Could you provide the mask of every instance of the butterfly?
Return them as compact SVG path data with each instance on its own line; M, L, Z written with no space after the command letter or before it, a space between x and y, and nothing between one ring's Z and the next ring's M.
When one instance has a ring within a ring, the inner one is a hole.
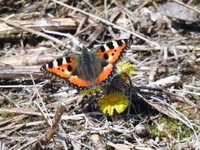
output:
M66 57L59 58L48 63L42 66L40 70L45 73L48 73L56 75L61 78L66 79L68 85L78 90L78 91L85 90L86 90L97 85L102 85L109 82L113 78L114 72L116 68L115 64L120 58L120 57L129 44L129 39L119 39L121 40L117 40L110 42L106 43L103 45L90 51L87 47L82 49L82 53L79 55L66 56Z

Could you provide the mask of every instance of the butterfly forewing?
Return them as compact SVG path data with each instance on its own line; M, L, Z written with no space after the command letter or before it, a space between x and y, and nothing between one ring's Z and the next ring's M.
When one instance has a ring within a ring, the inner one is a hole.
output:
M45 65L44 64L41 68L42 71L51 73L56 75L62 78L70 78L70 76L71 76L75 66L75 58L73 57L64 57L62 58L61 58L54 60L50 62Z
M102 60L103 58L106 62L110 63L114 63L119 60L120 57L122 53L126 47L128 43L128 39L124 39L122 40L118 40L107 43L100 47L97 51L97 53Z

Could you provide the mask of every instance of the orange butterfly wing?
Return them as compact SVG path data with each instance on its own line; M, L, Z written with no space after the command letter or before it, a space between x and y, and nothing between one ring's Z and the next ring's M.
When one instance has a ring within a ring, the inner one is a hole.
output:
M108 65L104 67L100 75L96 78L95 82L98 83L108 80L110 80L112 78L112 74L115 68L114 63L116 63L120 58L120 57L124 51L128 44L128 39L124 39L122 40L118 40L107 43L102 46L97 50L97 54L98 54L100 58L108 63Z
M41 67L41 71L48 73L54 74L62 78L67 79L69 85L80 90L87 89L95 85L99 85L111 79L115 68L114 63L116 63L119 59L121 55L128 43L128 39L122 39L124 40L119 40L107 43L102 46L98 49L89 53L89 52L85 51L87 55L87 58L82 55L78 56L66 57L60 58L46 64ZM94 77L94 82L90 80L90 77L88 77L88 73L89 75L91 70L93 72L96 77L95 79ZM86 63L83 62L87 62L88 61L91 63L88 67ZM82 70L83 66L87 68L89 69L83 69ZM81 58L83 63L79 63Z
M122 40L118 40L107 43L100 47L97 51L97 52L101 59L104 59L106 62L114 64L112 63L114 63L118 61L122 53L127 46L128 42L128 39L124 39Z
M75 58L71 57L62 57L64 58L60 58L50 62L46 64L41 67L41 71L48 73L50 73L60 76L58 77L69 79L72 74L73 70L75 66Z
M76 67L77 59L76 57L63 57L50 62L46 64L41 67L41 71L46 72L44 73L49 73L54 74L62 78L67 79L69 83L76 84L76 86L90 86L90 83L84 80L77 77L78 76L73 76L73 72Z

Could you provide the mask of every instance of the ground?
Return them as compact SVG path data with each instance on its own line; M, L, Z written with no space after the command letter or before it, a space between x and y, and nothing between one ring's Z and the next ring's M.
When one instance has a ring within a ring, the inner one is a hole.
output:
M200 115L199 111L200 99L200 34L199 30L200 14L200 3L196 0L171 1L163 0L157 0L147 1L143 0L115 1L106 0L102 1L60 1L54 0L48 1L8 0L10 1L0 1L0 78L0 146L2 150L9 149L145 149L200 149ZM128 43L118 61L111 64L117 68L106 82L101 82L99 86L89 90L81 91L69 84L67 79L64 80L55 75L53 76L40 71L41 66L55 59L65 56L79 56L85 46L95 52L99 46L121 39L128 39ZM109 108L114 110L106 113Z

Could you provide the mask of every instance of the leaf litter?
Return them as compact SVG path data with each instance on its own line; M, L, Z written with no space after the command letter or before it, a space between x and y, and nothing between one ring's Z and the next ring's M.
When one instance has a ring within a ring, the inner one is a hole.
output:
M130 1L67 1L63 2L55 0L41 2L37 1L2 1L0 5L1 19L0 40L0 69L1 73L0 84L0 110L1 114L0 121L0 149L108 149L112 148L118 149L199 149L200 121L199 107L200 103L200 63L199 2L194 0L186 1ZM41 65L53 59L67 55L80 53L80 46L94 47L115 39L129 37L133 38L133 43L121 59L131 63L134 69L134 75L126 74L116 75L109 85L102 86L102 91L90 91L84 95L68 87L65 82L54 77L44 76L39 70ZM98 105L98 100L104 95L113 91L121 92L129 96L129 106L124 112L113 117L102 113Z

